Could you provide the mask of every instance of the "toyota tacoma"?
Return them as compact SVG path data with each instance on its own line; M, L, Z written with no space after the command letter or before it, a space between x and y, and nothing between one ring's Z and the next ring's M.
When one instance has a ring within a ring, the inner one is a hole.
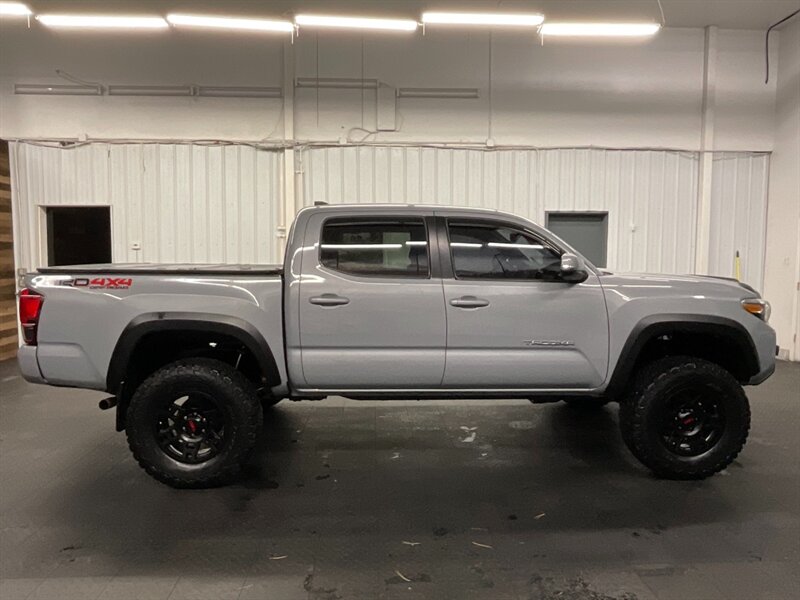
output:
M775 368L775 332L767 325L770 307L753 288L730 279L695 276L617 274L598 269L562 240L526 219L490 210L410 205L313 206L300 211L290 231L283 265L184 265L116 264L42 268L26 276L18 299L23 342L18 354L22 374L29 382L107 391L100 407L116 409L116 428L125 432L136 461L153 477L175 487L205 487L230 481L239 472L260 432L265 409L282 400L317 400L333 395L356 399L524 398L536 403L563 400L580 408L618 401L622 439L636 458L659 476L678 479L701 479L725 468L743 448L750 425L750 410L743 386L760 384Z

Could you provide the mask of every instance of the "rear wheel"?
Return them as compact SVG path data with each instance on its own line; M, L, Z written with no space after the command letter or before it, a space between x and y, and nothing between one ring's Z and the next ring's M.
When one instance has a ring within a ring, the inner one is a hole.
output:
M261 424L261 404L251 383L240 373L227 364L213 359L198 358L178 361L158 370L142 383L133 395L128 409L126 433L131 450L138 463L154 478L175 487L209 487L225 483L237 475L254 444Z
M748 401L740 385L730 373L718 365L704 360L691 357L668 357L657 360L645 367L636 379L635 384L620 404L620 423L624 441L633 454L646 466L659 476L675 479L702 479L722 470L734 460L745 444L750 426L750 411Z

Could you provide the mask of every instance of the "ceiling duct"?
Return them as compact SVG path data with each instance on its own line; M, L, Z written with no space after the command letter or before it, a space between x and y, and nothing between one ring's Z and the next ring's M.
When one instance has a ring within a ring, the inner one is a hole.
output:
M108 85L108 95L115 96L191 96L195 94L192 86L144 85Z
M91 96L102 95L103 91L102 86L98 85L77 85L55 84L14 84L14 93L21 95L68 95Z
M319 78L313 77L297 77L295 84L297 88L316 88L339 89L376 89L380 86L377 79L343 78L323 77Z
M243 98L282 98L282 88L278 87L229 86L200 86L196 88L196 96L205 97L220 97Z
M477 88L397 88L397 98L420 98L443 99L476 99L480 96Z

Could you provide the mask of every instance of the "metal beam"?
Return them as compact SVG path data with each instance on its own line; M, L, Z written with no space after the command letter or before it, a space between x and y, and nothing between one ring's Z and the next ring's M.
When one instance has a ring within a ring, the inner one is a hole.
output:
M282 182L283 200L279 218L280 223L277 234L280 239L280 246L282 253L285 249L288 232L297 210L296 189L296 151L292 143L295 137L294 123L295 79L295 63L294 44L286 40L283 45L283 139L288 143L283 156L283 171Z
M713 160L715 125L717 62L718 47L716 26L707 26L705 31L702 109L701 124L700 155L698 181L698 193L695 254L695 272L699 274L708 274L710 258L711 200L712 196Z

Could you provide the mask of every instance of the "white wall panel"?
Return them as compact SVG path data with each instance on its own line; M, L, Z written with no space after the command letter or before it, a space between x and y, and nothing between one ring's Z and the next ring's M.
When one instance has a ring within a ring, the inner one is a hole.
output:
M764 293L773 305L771 323L778 335L777 339L781 349L779 356L800 362L800 18L785 25L780 32L779 82L776 101L775 151L770 158L769 204L767 227L767 249L765 257L765 276Z
M15 83L64 83L55 73L56 68L103 85L183 85L280 86L286 65L298 77L372 77L391 87L457 87L478 89L478 99L397 99L397 132L377 131L375 91L298 88L293 106L294 134L298 140L334 142L345 136L357 140L371 131L370 141L484 143L491 137L496 144L547 147L579 146L699 148L704 54L704 29L668 27L652 38L622 42L548 39L545 45L529 31L471 31L436 28L407 35L304 32L291 43L283 37L227 35L167 30L145 37L97 31L89 35L62 35L44 27L28 27L25 20L4 20L0 37L0 138L44 139L273 140L283 140L281 99L240 98L16 95ZM722 150L767 150L772 149L778 44L771 44L773 77L764 85L763 31L719 30L717 60L715 148Z
M319 200L331 203L354 202L428 203L485 207L516 213L543 224L548 211L609 211L609 267L614 269L680 273L690 273L693 266L698 159L695 154L664 151L555 150L510 150L488 151L464 149L361 146L306 149L302 154L306 205Z
M763 154L720 153L714 157L711 210L709 269L711 274L731 277L735 275L735 252L740 252L741 268L741 279L763 291L763 275L765 244L769 157Z
M698 155L671 151L578 149L492 151L430 147L350 146L306 149L300 153L305 192L304 203L385 202L460 205L492 208L519 214L543 224L548 211L607 211L609 215L608 266L614 270L688 273L694 269ZM278 210L281 199L281 154L244 145L212 146L184 144L90 144L68 150L15 142L12 146L19 266L31 269L46 263L43 206L106 205L112 207L112 259L117 262L279 262ZM715 157L712 197L711 274L733 276L735 250L742 256L742 279L758 287L762 286L768 157L760 154L728 153ZM137 241L142 250L131 249Z
M590 149L482 151L461 149L363 146L306 149L303 154L306 205L318 199L331 203L354 202L378 202L421 203L486 207L520 214L544 225L547 211L605 211L609 212L609 267L617 270L675 273L692 273L695 248L698 156L694 153L643 150L625 151ZM710 247L710 274L734 276L734 254L740 251L742 280L760 288L763 283L763 273L769 156L764 154L719 153L714 158Z
M44 206L106 205L111 207L112 231L112 254L114 262L183 262L268 263L281 261L276 233L281 193L281 153L261 150L247 145L217 146L182 144L93 144L67 149L12 142L11 149L14 173L14 216L16 227L17 266L31 269L47 263L44 222ZM131 249L137 241L142 250Z

